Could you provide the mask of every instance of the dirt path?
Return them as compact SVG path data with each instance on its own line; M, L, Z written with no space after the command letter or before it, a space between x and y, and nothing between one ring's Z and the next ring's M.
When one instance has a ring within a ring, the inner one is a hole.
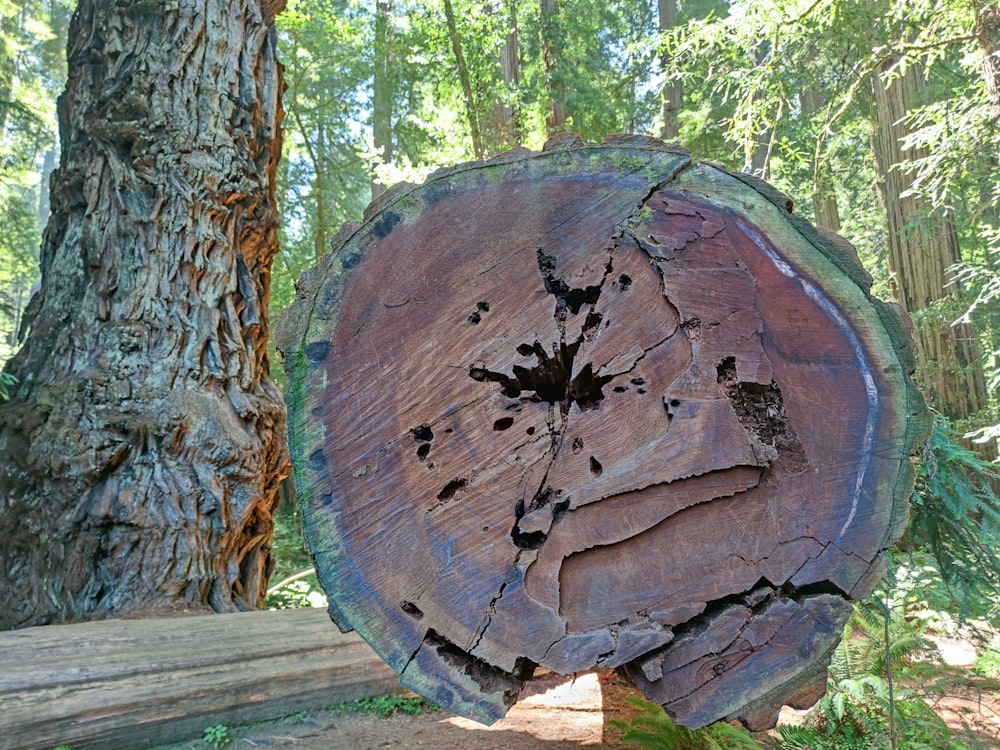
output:
M503 720L489 727L439 711L413 715L397 714L387 718L348 711L324 710L232 729L230 750L251 750L255 748L289 748L293 750L380 750L384 748L425 748L429 750L555 750L629 748L638 746L621 744L622 732L610 722L630 720L636 711L624 698L639 695L635 688L609 670L599 674L589 673L570 678L551 674L531 682L522 697ZM953 730L979 741L983 747L1000 747L1000 701L995 695L957 687L934 703L935 710ZM155 750L207 750L209 744L197 738L185 742L162 746ZM797 712L789 711L783 720L795 722Z
M341 711L318 711L231 730L234 742L226 747L238 750L266 747L302 750L369 750L418 747L439 750L554 750L620 748L621 731L608 723L614 719L628 720L631 707L623 701L625 696L636 694L634 689L610 672L582 674L577 679L551 675L531 682L529 689L504 719L489 727L442 712L425 712L416 716L397 714L388 718ZM161 747L157 750L203 750L210 746L199 739Z

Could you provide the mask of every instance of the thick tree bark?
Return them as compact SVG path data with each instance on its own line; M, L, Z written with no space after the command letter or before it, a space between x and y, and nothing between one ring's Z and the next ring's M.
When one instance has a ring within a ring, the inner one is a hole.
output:
M957 231L950 221L935 214L932 206L921 196L909 192L913 185L913 175L898 166L905 162L926 157L925 150L913 148L903 151L903 143L909 133L906 116L919 102L926 84L922 67L913 63L888 83L881 74L873 76L875 109L877 120L874 136L877 184L887 215L887 243L889 268L896 300L911 314L921 313L951 296L948 269L961 260ZM951 419L962 420L984 409L988 400L975 328L969 323L950 324L956 315L925 316L915 330L920 383L931 404ZM889 61L883 67L883 74L890 70L895 61Z
M869 281L851 248L790 214L788 200L760 182L690 162L685 153L648 138L624 137L593 147L566 133L538 154L522 150L436 174L425 185L392 190L368 210L365 224L344 227L332 255L301 278L298 298L276 328L290 378L290 431L307 540L339 626L356 629L411 687L454 711L488 722L504 714L537 664L565 674L601 666L624 667L646 694L691 727L733 717L757 728L772 725L783 702L806 706L824 693L827 662L854 600L869 593L883 570L882 553L902 532L913 475L908 455L928 431L927 413L908 375L913 365L902 313L869 297Z
M240 0L207 4L188 1L164 5L116 0L81 0L70 27L68 87L58 103L63 154L52 184L52 213L41 251L42 285L27 310L28 338L6 369L20 380L0 416L0 628L119 613L133 609L204 605L223 612L260 606L271 569L272 510L287 464L281 396L269 378L267 353L270 265L277 246L274 176L280 152L281 80L275 56L273 18L283 4Z

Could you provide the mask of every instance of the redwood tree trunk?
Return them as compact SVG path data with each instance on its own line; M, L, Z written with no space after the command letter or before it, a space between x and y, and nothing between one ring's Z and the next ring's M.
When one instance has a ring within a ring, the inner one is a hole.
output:
M565 92L560 70L562 63L562 33L559 17L559 9L558 0L540 0L540 18L543 68L545 73L546 89L551 101L550 110L546 120L546 132L550 135L564 130L567 115L566 111Z
M986 0L973 3L977 15L975 34L982 58L983 76L992 113L996 125L1000 128L1000 4Z
M499 69L502 86L497 93L493 105L492 118L484 138L488 144L490 153L497 153L505 149L520 145L521 136L517 104L521 98L518 89L521 77L519 59L519 51L516 2L508 2L503 9L509 25L499 57ZM483 12L494 12L491 5L487 4Z
M926 157L926 151L918 148L903 149L903 143L909 132L906 115L917 104L926 85L922 68L918 65L911 65L889 84L879 75L873 76L877 124L874 136L878 189L887 213L887 235L888 261L897 300L913 315L928 311L916 328L915 335L919 380L930 402L950 419L962 420L986 407L988 401L975 328L969 323L950 325L959 313L946 309L933 313L950 295L948 268L961 260L957 230L946 218L935 215L927 200L909 192L913 185L912 173L897 167L903 162ZM896 61L889 61L882 69L886 72Z
M272 509L287 465L282 397L270 379L266 349L271 261L278 245L273 182L280 152L281 84L272 19L284 4L247 0L162 4L117 0L81 0L72 21L68 46L69 80L58 105L63 153L52 183L52 213L41 250L42 285L26 312L27 340L7 368L20 382L0 411L0 628L119 613L134 609L206 605L220 612L261 606L271 566Z

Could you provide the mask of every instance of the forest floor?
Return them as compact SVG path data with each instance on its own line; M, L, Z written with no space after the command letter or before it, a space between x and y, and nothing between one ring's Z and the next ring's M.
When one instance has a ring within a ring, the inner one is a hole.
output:
M624 698L638 693L631 685L611 672L581 674L574 678L550 674L529 683L518 702L503 719L489 727L440 711L424 711L415 715L396 713L388 717L342 709L312 711L277 720L233 728L231 734L233 741L227 748L242 750L257 748L289 748L295 750L380 750L384 748L426 748L434 750L553 750L621 748L622 731L609 723L615 719L627 722L636 711ZM199 739L160 747L155 750L203 750L210 745Z
M504 719L489 727L439 711L425 711L415 715L397 713L386 718L344 709L330 709L306 712L282 719L232 728L230 749L243 750L258 748L289 748L293 750L380 750L384 748L426 748L430 750L554 750L623 748L621 741L623 731L611 722L629 722L638 710L624 699L640 693L622 678L609 671L566 677L550 674L529 683L521 698ZM957 686L933 705L936 711L955 732L980 743L983 748L1000 748L1000 695ZM947 664L960 668L971 663L973 657L961 643L938 643ZM155 750L202 750L211 746L202 739L159 747ZM785 709L781 721L795 722L803 713Z

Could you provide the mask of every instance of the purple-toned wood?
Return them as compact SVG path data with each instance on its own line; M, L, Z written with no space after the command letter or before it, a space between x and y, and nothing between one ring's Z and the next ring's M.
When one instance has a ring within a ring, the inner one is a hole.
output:
M783 195L702 164L654 140L620 138L598 147L565 136L541 153L519 151L437 174L421 186L394 189L335 241L334 253L303 277L297 300L280 322L278 342L287 359L292 446L308 542L338 625L357 630L412 688L456 712L487 722L502 716L538 664L561 673L618 666L678 720L693 727L732 717L758 728L772 723L781 704L814 701L825 685L825 667L855 598L868 593L882 572L882 553L900 534L913 475L908 456L927 428L923 403L908 377L913 364L903 317L868 295L869 282L849 247L790 214Z

